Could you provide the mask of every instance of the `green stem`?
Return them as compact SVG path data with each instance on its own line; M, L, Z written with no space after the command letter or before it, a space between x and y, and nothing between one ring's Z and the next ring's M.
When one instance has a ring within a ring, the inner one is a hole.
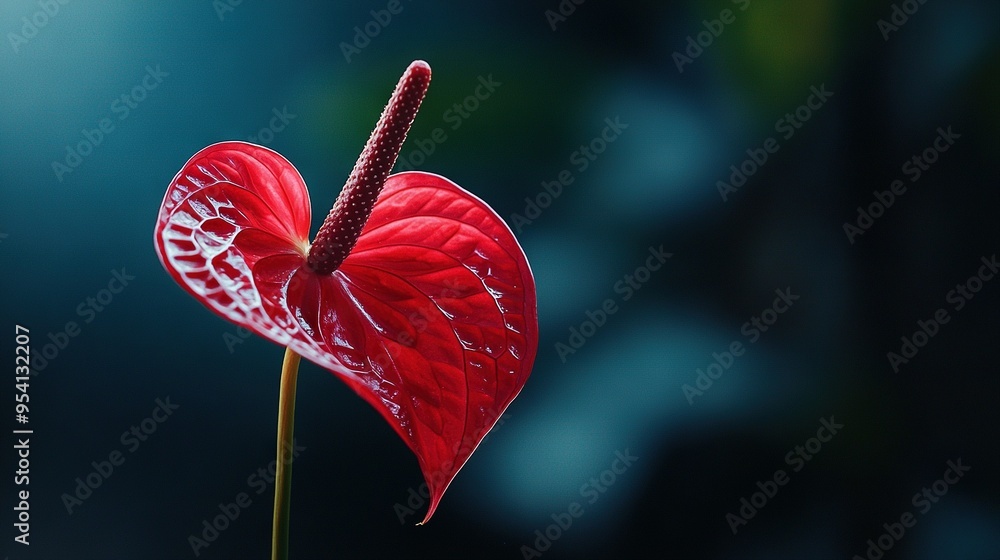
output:
M281 375L277 432L277 455L275 481L275 495L272 538L272 560L286 560L288 556L290 501L294 423L295 398L300 356L290 348L286 348ZM283 456L283 452L287 453L287 463Z

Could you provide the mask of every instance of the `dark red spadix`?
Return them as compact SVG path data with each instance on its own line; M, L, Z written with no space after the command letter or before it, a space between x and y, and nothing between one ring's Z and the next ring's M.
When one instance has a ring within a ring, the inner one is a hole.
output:
M359 158L347 182L319 231L309 253L307 261L310 268L319 274L328 274L335 270L349 254L369 217L376 200L396 160L406 136L429 86L431 75L430 67L424 61L415 61L409 66L397 85L380 119Z

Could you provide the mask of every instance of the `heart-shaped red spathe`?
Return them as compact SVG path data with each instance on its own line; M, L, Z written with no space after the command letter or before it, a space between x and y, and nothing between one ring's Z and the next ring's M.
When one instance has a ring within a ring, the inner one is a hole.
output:
M303 356L336 374L381 413L416 455L432 496L425 521L430 519L448 485L526 382L537 350L538 331L534 281L526 257L507 225L487 204L450 181L430 173L412 172L390 175L353 250L331 275L318 274L306 266L311 215L307 186L291 163L270 149L242 142L225 142L206 147L189 160L167 188L155 229L155 245L162 264L180 285L217 314Z

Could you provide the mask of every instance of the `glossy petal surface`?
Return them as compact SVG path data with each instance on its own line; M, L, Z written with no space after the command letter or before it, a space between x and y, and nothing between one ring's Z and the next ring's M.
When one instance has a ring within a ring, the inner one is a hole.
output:
M221 316L294 351L338 375L385 417L416 455L431 492L431 503L425 521L431 517L448 485L527 380L536 353L538 333L534 282L523 252L507 226L485 203L441 176L414 171L390 176L354 249L340 267L330 275L318 275L305 266L310 215L308 194L302 179L289 162L271 150L237 141L209 146L195 155L172 181L161 208L155 232L156 250L168 272L193 296Z

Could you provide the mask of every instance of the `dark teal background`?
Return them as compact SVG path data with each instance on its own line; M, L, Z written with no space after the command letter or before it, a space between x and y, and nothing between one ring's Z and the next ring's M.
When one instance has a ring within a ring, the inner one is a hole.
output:
M729 2L564 2L565 21L545 17L559 2L410 2L349 58L343 50L388 2L244 2L221 13L211 0L164 2L68 2L40 17L49 2L11 0L0 3L0 333L4 361L1 555L20 559L195 558L187 539L242 491L253 501L198 558L266 558L269 553L272 486L258 495L248 477L273 459L281 347L237 332L182 291L165 273L153 252L152 227L167 184L188 158L208 143L256 137L294 162L309 186L316 229L338 193L401 71L415 58L429 61L435 78L402 154L424 151L420 169L446 176L485 200L515 228L537 278L541 341L532 376L506 416L454 481L430 525L414 527L427 506L400 522L398 512L422 481L416 460L380 417L331 374L306 362L300 376L292 505L291 558L518 558L575 501L584 511L542 554L541 558L853 558L908 511L917 519L884 558L996 558L1000 553L997 350L1000 279L989 282L958 311L947 295L999 250L1000 8L991 0L928 0L886 39L877 22L893 18L893 3L831 0ZM31 380L31 546L13 543L13 325L29 326L36 357L52 339L66 342ZM727 518L780 468L790 479L734 536ZM117 450L125 461L70 515L60 498ZM771 136L780 148L725 202L716 186ZM897 372L886 358L942 307L950 320ZM899 179L907 189L853 244L843 227ZM911 500L958 459L972 468L924 514ZM961 137L914 182L902 166L950 126ZM787 288L801 298L754 342L742 327ZM687 399L683 390L736 340L745 350L702 395ZM797 471L785 456L807 442L830 416L845 426ZM179 407L137 448L120 439L167 397ZM61 181L52 167L107 118L112 129ZM726 8L734 20L679 72L675 60ZM788 139L781 122L822 86L834 93ZM610 299L615 310L573 354L556 350ZM578 152L616 118L628 125L585 168ZM639 457L596 495L589 480L613 466L618 452ZM635 289L626 280L660 247L673 255ZM131 108L119 99L142 83L149 66L167 74ZM572 180L544 210L527 209L564 170ZM121 269L135 278L109 301L101 292ZM490 77L498 84L483 100L466 100ZM20 42L26 19L46 22ZM457 120L455 103L476 107Z

